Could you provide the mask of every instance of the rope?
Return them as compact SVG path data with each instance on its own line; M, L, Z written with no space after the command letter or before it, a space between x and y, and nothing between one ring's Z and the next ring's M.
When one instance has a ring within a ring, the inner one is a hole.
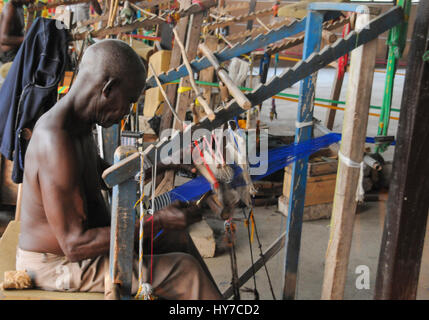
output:
M153 300L154 298L153 294L153 289L151 285L143 282L143 251L144 221L145 211L143 207L144 189L143 191L144 177L144 153L141 151L140 156L141 163L140 164L140 170L139 187L141 198L135 203L134 208L139 204L140 215L139 226L139 249L138 272L139 276L138 277L139 287L137 292L135 298L141 300Z
M262 258L264 267L268 281L273 300L276 300L271 280L266 263L264 255L262 249L262 245L258 234L256 225L256 221L253 219L254 223L255 233L257 239L259 251L260 251L260 257ZM253 208L251 210L252 214L252 218L253 216Z
M256 274L254 266L253 249L252 250L253 236L254 229L253 218L253 211L251 211L252 215L248 218L246 215L245 210L246 209L242 208L242 212L244 216L245 220L245 224L247 228L248 234L249 245L250 253L252 268L254 287L254 291L253 289L255 300L259 300L259 293L257 289L256 278ZM252 224L252 233L250 232L249 227L249 219L251 220Z

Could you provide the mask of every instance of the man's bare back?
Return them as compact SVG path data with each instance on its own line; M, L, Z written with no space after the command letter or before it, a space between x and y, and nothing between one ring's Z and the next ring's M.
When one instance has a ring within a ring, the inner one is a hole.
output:
M91 128L80 128L76 130L76 126L72 126L64 109L59 106L51 110L40 118L35 128L26 153L26 166L23 187L23 200L21 210L21 226L22 234L19 245L22 249L31 251L52 253L60 255L65 255L50 226L44 208L44 198L55 196L56 190L51 194L42 195L40 185L39 174L46 175L46 172L51 172L53 180L60 175L66 170L73 173L77 188L76 192L81 193L83 202L77 213L83 224L89 228L107 227L110 223L107 208L102 197L100 178L103 169L101 165L92 135ZM71 167L66 169L61 166L66 163ZM55 187L56 181L51 181L53 189ZM64 198L74 196L65 194ZM68 210L65 203L63 210ZM45 188L44 193L50 193ZM65 162L63 158L68 158Z

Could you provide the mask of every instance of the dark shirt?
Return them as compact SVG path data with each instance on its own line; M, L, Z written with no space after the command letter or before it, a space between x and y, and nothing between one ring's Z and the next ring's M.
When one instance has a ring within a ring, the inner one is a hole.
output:
M57 89L58 83L62 79L67 62L68 40L68 30L56 28L56 20L41 18L37 18L33 23L16 55L10 70L0 90L0 152L8 159L14 161L12 180L16 183L21 183L23 175L25 150L28 142L22 133L32 129L40 116L51 108L57 102Z

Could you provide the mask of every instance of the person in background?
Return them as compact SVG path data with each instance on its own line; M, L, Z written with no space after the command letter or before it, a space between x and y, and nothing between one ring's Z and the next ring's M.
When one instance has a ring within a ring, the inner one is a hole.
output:
M13 61L24 39L24 29L25 27L23 6L34 2L34 0L11 0L5 4L0 16L0 62L5 63Z

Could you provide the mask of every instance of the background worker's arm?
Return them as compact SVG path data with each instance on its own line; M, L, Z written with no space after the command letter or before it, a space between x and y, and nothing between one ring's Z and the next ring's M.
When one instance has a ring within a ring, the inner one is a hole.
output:
M15 24L17 24L15 15L17 14L16 9L11 3L7 3L4 8L3 17L1 20L0 35L0 45L5 46L10 46L19 47L24 40L24 36L19 36L11 34L15 28Z

